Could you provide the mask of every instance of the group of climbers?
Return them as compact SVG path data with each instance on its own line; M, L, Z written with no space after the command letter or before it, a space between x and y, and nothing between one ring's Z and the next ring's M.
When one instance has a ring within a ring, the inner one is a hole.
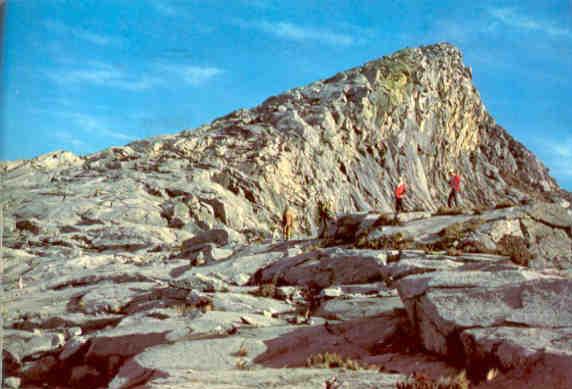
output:
M449 170L449 179L448 184L450 189L447 201L448 208L452 208L453 206L458 207L458 195L460 191L460 187L461 179L460 175L453 170ZM395 203L395 211L396 217L403 209L403 201L406 196L407 192L407 186L403 177L401 175L400 177L394 191Z
M326 237L329 223L335 216L332 201L327 199L320 199L317 203L319 233L317 237L322 238ZM286 205L282 217L281 225L282 227L282 236L284 240L288 240L292 238L294 227L296 217L292 208L288 205Z
M319 231L318 238L322 238L326 237L329 222L335 217L332 200L322 199L317 201L317 208ZM449 208L456 207L458 207L458 195L460 191L461 176L453 170L450 169L448 185L450 190L448 195L447 204ZM282 215L281 227L282 225L282 236L284 240L290 240L293 235L295 220L295 215L293 209L287 204ZM407 195L408 189L404 177L400 176L397 184L394 190L395 204L395 218L397 218L398 214L404 210L404 200Z

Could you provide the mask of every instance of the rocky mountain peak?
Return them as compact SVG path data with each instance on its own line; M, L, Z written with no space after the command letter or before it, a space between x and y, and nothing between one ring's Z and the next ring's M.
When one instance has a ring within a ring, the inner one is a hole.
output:
M2 257L3 387L125 388L285 387L290 388L385 388L430 386L497 388L572 388L572 209L543 165L489 116L457 49L447 43L405 50L271 98L251 110L239 110L195 130L138 141L82 157L60 150L31 159L2 163ZM461 208L434 210L446 203L448 169L455 169L462 175ZM404 212L393 215L393 189L400 175L410 184ZM294 210L294 239L280 239L281 214L287 204ZM317 204L332 201L334 209L319 208L326 217L320 238L316 238Z
M445 203L447 192L447 172L451 169L459 172L463 179L462 200L467 206L489 204L505 201L517 202L558 190L547 170L526 148L512 138L487 112L472 81L471 70L463 64L460 50L446 42L434 45L406 49L316 82L267 99L257 107L235 111L195 130L134 142L124 147L114 147L85 157L81 173L68 170L67 175L97 175L136 182L143 187L155 186L161 194L176 182L176 193L185 193L199 204L209 207L214 220L238 231L255 231L264 235L271 232L287 202L301 215L303 230L309 234L314 228L313 212L318 199L330 199L338 210L344 212L376 210L389 211L393 206L393 190L398 176L403 176L410 187L406 208L434 210ZM207 225L197 217L195 227L202 229Z
M519 201L524 197L558 189L555 182L536 158L497 124L486 110L472 81L471 70L463 64L460 50L450 44L443 43L424 47L405 49L326 79L269 98L253 109L236 111L194 131L167 138L161 138L141 150L150 156L167 146L173 148L173 157L189 159L188 168L202 178L206 174L225 188L274 215L289 201L301 211L319 197L332 198L338 209L346 211L389 210L392 206L392 189L398 176L404 176L412 189L408 207L434 209L443 204L446 197L447 170L452 169L460 172L464 181L464 201L469 204L490 204L503 200Z

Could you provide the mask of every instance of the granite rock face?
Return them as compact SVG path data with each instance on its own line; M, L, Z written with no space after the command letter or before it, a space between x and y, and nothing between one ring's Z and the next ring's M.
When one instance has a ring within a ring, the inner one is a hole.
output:
M24 161L2 162L4 331L3 368L4 386L80 388L322 387L334 377L351 388L391 387L412 373L434 379L466 369L475 384L520 388L528 380L540 386L572 385L569 371L571 348L572 215L566 193L560 190L539 161L496 123L486 111L457 49L447 43L405 50L271 98L251 110L239 110L195 130L143 140L82 157L58 151ZM452 167L463 175L463 212L435 213L447 196L446 172ZM399 174L411 185L405 213L392 215L392 190ZM296 240L278 241L281 216L287 202L296 213ZM324 239L317 239L316 202L331 199L334 216L328 222ZM502 372L492 383L482 379L494 367ZM537 371L552 371L548 379Z
M463 177L462 201L466 205L489 205L508 200L517 202L530 197L547 196L560 190L545 168L534 156L497 124L487 112L471 80L471 72L463 63L460 51L447 43L403 50L324 80L271 97L253 109L236 111L196 130L143 140L82 157L66 152L55 152L30 160L3 163L7 205L10 229L39 233L38 229L70 228L78 223L96 225L119 220L155 228L170 227L193 235L206 230L223 227L254 237L271 237L286 203L292 206L300 220L298 234L308 234L316 230L315 207L318 198L329 198L338 212L387 211L393 208L392 190L399 175L403 175L411 187L405 206L412 209L434 210L445 203L447 194L447 170L456 169ZM116 231L114 236L125 235L122 244L139 247L158 243L137 237L137 231ZM105 249L107 240L84 242ZM24 175L29 177L26 185L17 184ZM72 209L65 201L76 204Z

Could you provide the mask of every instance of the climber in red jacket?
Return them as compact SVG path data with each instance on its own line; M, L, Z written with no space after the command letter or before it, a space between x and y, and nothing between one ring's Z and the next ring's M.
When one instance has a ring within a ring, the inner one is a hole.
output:
M460 175L456 174L453 170L449 170L450 179L449 177L449 183L450 191L447 204L448 204L449 209L450 207L451 209L453 201L455 203L455 207L458 207L458 194L460 190L460 185L461 179Z
M396 208L395 214L396 218L400 211L403 211L403 200L407 193L407 188L405 183L403 177L400 177L399 180L398 184L396 187L394 192L395 196L395 210Z

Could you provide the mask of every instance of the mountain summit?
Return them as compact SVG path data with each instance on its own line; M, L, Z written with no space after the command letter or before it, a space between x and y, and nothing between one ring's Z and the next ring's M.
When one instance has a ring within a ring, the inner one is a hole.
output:
M162 223L167 220L193 232L210 228L221 223L237 231L266 235L277 225L282 211L288 202L302 218L302 230L309 234L315 229L312 214L319 199L329 199L340 213L372 210L389 211L393 206L393 189L399 176L403 176L410 187L405 209L435 210L446 202L448 170L453 169L462 175L462 203L467 206L488 205L503 201L518 202L528 197L538 197L560 189L537 158L496 123L484 106L471 80L471 70L463 64L460 49L444 43L424 47L405 49L326 79L271 97L253 109L236 111L196 130L134 142L124 147L115 147L81 158L67 159L60 154L6 165L9 171L40 165L44 167L52 184L59 181L80 186L88 180L99 180L102 189L132 198L141 193L139 206ZM175 211L190 216L174 222L170 221Z
M241 388L264 387L296 389L348 387L357 388L467 387L492 388L572 388L572 211L564 193L534 156L493 121L485 109L456 48L443 44L406 50L269 99L254 109L237 111L196 130L136 142L82 157L61 150L29 160L3 163L1 230L3 328L2 387L113 388ZM442 209L448 194L447 175L450 168L461 174L461 209ZM400 176L408 182L405 212L392 216L393 189ZM295 239L277 239L285 205L291 208ZM322 215L320 237L316 239L317 210Z

